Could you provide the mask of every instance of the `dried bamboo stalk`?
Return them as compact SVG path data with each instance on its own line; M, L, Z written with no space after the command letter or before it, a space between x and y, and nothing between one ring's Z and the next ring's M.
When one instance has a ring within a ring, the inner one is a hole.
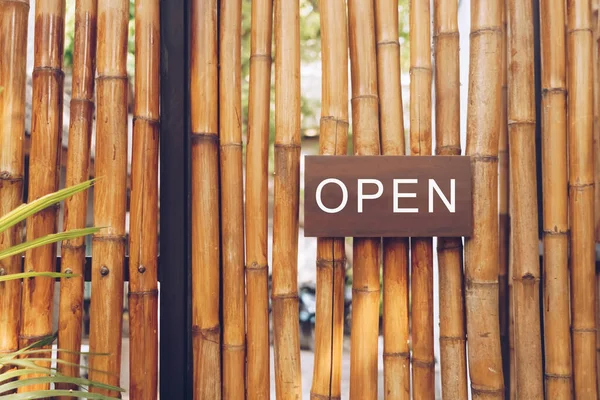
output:
M128 82L126 68L129 4L128 0L105 0L98 3L98 33L96 90L97 102L95 170L96 176L102 178L95 187L94 196L94 226L106 227L93 237L92 260L92 291L95 301L91 301L90 314L90 351L96 353L108 353L110 356L91 356L90 361L90 379L118 386L120 372L123 300L124 262L126 238L125 220L127 201L127 143L128 139L127 106ZM109 395L106 390L91 388L93 392Z
M26 59L29 0L0 0L0 72L0 143L0 215L4 215L22 204L24 167L23 146L23 134L25 130ZM19 349L19 333L21 294L21 281L0 282L0 354L13 352ZM0 249L11 247L20 241L21 224L0 233ZM11 274L21 272L21 255L0 260L0 274Z
M97 0L77 0L75 10L75 34L74 39L72 93L70 105L69 145L67 150L66 187L72 186L89 179L90 149L94 108L94 84L96 57ZM58 370L64 375L79 377L80 356L77 352L81 350L84 284L85 248L85 238L78 238L62 242L61 248L61 268L63 273L72 273L80 276L61 279L60 288L58 348L68 350L57 354L65 363L58 364ZM86 191L65 199L64 230L85 228L87 219L88 195ZM76 385L61 385L63 389L77 389Z
M351 334L350 399L365 400L377 398L377 370L380 290L379 271L381 238L353 238L353 275L352 292L353 304ZM376 46L374 11L373 3L359 0L348 0L350 58L351 60L353 149L355 155L380 155L380 149Z
M504 385L498 312L499 307L498 276L499 247L498 238L498 153L502 99L502 10L503 0L472 0L471 5L471 31L469 91L469 103L467 113L467 155L471 156L473 176L473 235L465 240L465 293L467 317L467 335L469 339L469 369L471 381L471 391L473 399L504 399Z
M414 399L433 399L435 395L435 373L433 319L433 257L432 238L411 238L411 260L412 348L413 352L412 363L413 395ZM411 96L410 109L410 143L411 155L431 155L432 149L432 106L431 95L432 73L431 63L430 0L410 0L410 72L411 76L410 87Z
M464 312L463 259L463 251L462 238L438 238L439 292L440 337L440 359L442 378L442 392L444 397L459 399L468 397L466 362L466 338ZM435 82L436 116L436 155L461 155L460 136L460 92L458 6L458 0L434 0L434 9Z
M64 74L62 70L64 42L64 26L65 4L64 0L51 0L36 3L35 12L35 45L34 68L32 76L33 83L30 162L29 175L28 202L57 190L60 176L60 160L62 140L63 90ZM20 346L23 347L52 334L52 309L48 304L53 304L54 282L52 278L40 277L24 280L22 288L20 338ZM51 207L27 219L27 241L55 232L58 207ZM51 244L28 251L25 256L25 271L55 271L56 246ZM49 388L47 383L19 388L19 392L24 392Z
M268 278L268 168L271 71L272 0L255 0L252 5L251 26L251 43L248 122L248 137L246 159L246 259L247 309L247 386L252 389L247 391L248 400L268 400L270 395L270 356Z
M241 0L221 0L220 5L220 53L219 84L220 150L221 210L222 270L223 331L222 344L222 398L227 399L243 399L245 392L245 380L240 378L245 376L245 287L244 264L244 239L243 218L242 128L241 123Z
M129 265L130 363L130 397L137 399L157 399L158 335L158 295L157 272L158 238L158 180L160 69L160 5L158 0L136 0L135 7L136 44L135 49L135 101L134 110L131 193L130 210L129 245L130 261Z
M317 278L314 368L311 392L311 399L341 399L342 350L343 344L345 271L345 238L317 238ZM322 105L320 127L320 155L345 155L347 151L348 119L348 48L346 10L346 2L342 0L330 0L321 2L320 6L322 51Z
M570 0L567 4L568 22L568 81L569 99L568 103L569 185L571 240L571 295L572 317L574 390L576 398L597 399L596 384L597 375L595 314L596 308L594 213L593 117L593 45L590 0Z
M517 374L517 392L519 397L531 399L543 398L543 380L539 289L540 272L539 256L535 140L536 116L535 111L533 10L531 1L509 0L507 4L508 28L508 50L511 54L509 66L508 106L509 154L511 165L510 171L511 221L511 239L513 243L513 275L515 334L515 355Z
M194 379L193 383L194 399L212 399L219 400L221 396L221 338L219 313L220 307L220 247L219 224L219 152L218 87L217 0L193 0L191 7L191 58L190 62L191 130L191 158L192 204L191 215L192 233L191 237L192 249L192 314Z
M502 6L502 96L500 126L498 158L499 169L498 173L499 209L499 269L498 273L499 293L499 300L500 336L503 364L505 389L508 394L510 387L510 359L510 332L509 286L513 283L508 279L509 259L510 224L509 207L509 187L508 120L507 116L508 96L508 71L507 36L508 30L506 13L506 0L504 0Z
M384 365L384 395L386 399L410 399L409 298L408 250L409 243L407 238L383 238L383 305ZM392 0L376 0L375 5L378 80L378 88L380 103L381 150L384 155L405 155L405 149L400 62L400 51L398 25L398 3Z
M600 150L600 67L599 60L600 34L600 22L599 18L600 8L600 0L592 0L592 23L594 47L593 52L593 77L594 103L593 107L594 119L593 144L595 153ZM596 243L600 243L600 157L594 157L595 192L594 196L595 200L595 204L594 208L595 212L595 235ZM600 349L600 339L598 339L597 347ZM598 283L600 284L600 275L597 274ZM600 380L598 383L600 389Z
M300 140L300 50L299 1L275 0L275 124L276 128L275 141L275 170L274 185L272 293L275 379L277 399L296 399L301 397L301 377L299 331L297 279L299 190Z
M540 0L541 39L542 121L543 202L544 220L543 225L544 237L544 335L546 396L553 399L572 399L571 342L569 319L568 242L567 177L567 142L565 44L565 0Z

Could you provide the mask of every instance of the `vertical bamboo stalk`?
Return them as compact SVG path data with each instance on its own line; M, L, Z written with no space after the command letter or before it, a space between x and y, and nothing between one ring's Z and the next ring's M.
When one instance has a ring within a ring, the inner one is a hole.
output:
M192 236L192 314L194 382L194 399L213 399L217 400L221 398L221 366L219 304L220 282L219 192L219 139L218 106L219 102L218 85L217 0L193 0L191 8L191 58L190 62L191 128Z
M224 399L243 399L245 392L245 350L245 297L244 252L243 205L241 100L241 0L221 0L220 5L220 69L219 84L220 148L221 206L222 274L223 317L222 370L222 395Z
M600 0L592 0L592 19L593 39L594 43L593 48L593 66L594 98L594 124L593 139L594 151L597 152L600 150L600 69L599 58L600 36ZM595 192L594 196L595 200L595 235L596 243L600 243L600 183L600 157L594 157L594 164L595 186ZM600 340L598 340L598 348L600 348ZM596 277L600 282L600 278Z
M571 342L569 315L568 247L567 172L567 142L565 44L565 7L564 0L540 0L541 37L542 97L542 153L544 230L544 335L546 396L553 399L572 399Z
M94 84L96 57L97 0L77 0L75 11L75 35L74 39L72 93L70 105L69 145L67 150L66 187L72 186L89 179L90 146L93 121L94 101ZM58 363L58 370L63 374L79 378L79 369L76 365L80 363L80 356L77 352L81 349L85 254L85 238L63 241L61 248L61 264L62 272L80 275L77 277L61 279L60 290L58 348L68 350L58 354L59 358L67 363ZM82 228L86 227L88 200L87 191L75 195L65 200L64 230ZM77 389L75 385L63 385L63 388Z
M384 365L384 394L386 399L410 399L409 297L408 250L409 243L407 238L383 238L383 305ZM400 62L400 51L398 25L398 1L386 0L376 0L375 6L378 79L378 90L380 101L381 148L384 155L404 155L405 149Z
M120 372L122 324L124 262L126 238L125 221L127 198L127 145L128 137L127 114L127 102L128 84L126 68L129 4L128 0L103 0L98 3L98 33L96 90L97 96L95 171L97 176L102 178L95 187L94 196L94 226L105 227L93 237L92 260L92 300L90 310L90 351L96 353L104 353L110 356L91 356L90 361L90 379L118 386ZM106 390L91 388L95 393L108 394Z
M498 273L499 293L499 309L501 349L503 364L505 389L508 393L510 389L510 330L509 287L513 283L508 279L509 261L510 223L509 208L509 168L507 110L508 102L508 76L507 31L506 0L503 0L502 9L502 94L498 157L499 170L498 174L499 190L499 269Z
M353 238L353 311L351 335L350 399L368 400L377 398L377 369L380 289L379 273L381 240L377 238ZM374 11L373 2L358 0L349 0L348 5L350 57L351 61L353 145L355 155L380 155L380 149L376 46Z
M277 399L296 399L301 397L301 378L299 332L297 279L300 145L300 51L299 0L275 0L275 123L276 127L275 144L273 251L272 291L275 377Z
M575 397L596 399L597 362L595 353L596 343L595 311L596 307L594 215L593 124L593 72L592 68L593 52L591 21L591 9L589 0L569 0L567 4L568 20L568 85L569 95L568 107L569 167L569 185L571 240L571 292L573 347L573 368Z
M272 2L269 0L255 0L252 5L250 73L249 91L248 136L246 160L246 267L247 299L247 386L252 389L247 391L248 400L268 400L270 395L270 352L269 329L268 268L268 168L271 72Z
M499 249L498 238L498 156L502 95L502 22L501 13L503 0L472 0L471 5L471 33L469 85L469 100L467 114L467 155L471 156L473 176L473 235L465 240L465 293L467 317L467 335L469 339L469 369L473 399L504 399L504 386L498 312L499 307L498 274Z
M26 56L29 0L0 0L0 72L0 151L0 215L4 215L22 204L24 164L23 149L23 138L25 130ZM0 354L16 351L19 347L19 333L21 294L21 282L15 281L0 283L0 343ZM8 248L18 243L21 229L20 225L0 233L0 249ZM0 274L11 274L21 272L21 256L14 256L0 261Z
M510 147L509 154L511 165L510 171L511 199L511 239L513 243L513 275L515 334L515 356L517 372L517 395L524 398L543 398L543 382L539 293L540 268L539 259L535 139L536 116L535 111L533 9L530 1L509 0L507 9L508 23L508 50L511 54L509 67L508 108L508 123Z
M438 238L439 290L440 338L440 351L442 379L442 393L445 398L468 398L466 363L466 338L464 312L463 277L463 253L462 238ZM435 0L434 5L434 24L436 116L436 154L461 156L460 136L460 81L459 58L458 6L457 0Z
M64 75L62 70L64 37L64 25L65 5L64 0L52 0L36 3L35 16L35 48L33 80L30 167L28 199L30 201L57 190L60 174L60 159L62 140L63 87ZM54 280L50 278L32 278L24 281L22 289L20 345L24 347L42 338L52 334L52 308L47 305L53 304ZM56 219L58 208L51 207L27 219L27 241L53 233L56 229ZM27 252L25 258L25 271L55 271L56 245L47 245ZM20 392L48 388L48 383L20 388Z
M159 141L159 104L160 88L159 84L160 64L160 5L158 0L136 0L135 9L135 72L135 93L132 164L129 241L130 262L129 267L130 353L130 397L137 399L157 399L158 336L158 291L157 276L158 234L158 163Z
M341 378L344 316L345 264L345 238L317 238L317 280L314 367L311 395L311 399L339 399L341 395ZM327 0L320 3L320 15L323 81L322 82L322 105L320 127L320 155L345 155L347 151L348 119L348 48L346 10L346 2L342 0Z
M435 371L433 327L433 251L431 238L411 238L411 264L412 322L413 357L412 361L413 395L415 399L433 399L435 395ZM429 0L410 0L410 29L411 35L410 58L410 72L411 76L410 87L411 96L410 107L410 141L411 155L431 155L432 148L431 97L432 71L431 65L430 4Z

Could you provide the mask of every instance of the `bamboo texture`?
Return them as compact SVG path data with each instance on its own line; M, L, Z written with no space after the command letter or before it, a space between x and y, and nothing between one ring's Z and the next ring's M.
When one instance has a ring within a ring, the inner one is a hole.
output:
M379 272L381 238L353 238L353 271L352 294L353 300L351 330L350 395L350 399L365 400L377 398L377 369L380 289ZM351 98L353 142L354 155L380 155L380 143L376 47L374 7L373 3L359 0L348 0L348 7L352 94Z
M60 160L62 140L63 89L64 75L63 70L64 28L65 0L52 0L44 2L36 2L35 13L35 45L34 68L32 76L33 93L32 100L31 143L28 193L28 202L57 190L60 176ZM22 288L20 338L20 346L24 347L52 334L52 309L48 304L53 304L54 280L45 277L24 280ZM24 271L50 272L55 270L56 245L51 244L28 251L25 256ZM52 207L28 218L26 225L27 232L26 239L31 240L55 232L58 207ZM48 383L18 388L20 393L48 388Z
M541 36L542 124L543 217L544 265L544 343L546 396L553 399L572 399L571 341L569 318L568 244L567 175L567 117L566 112L567 98L566 87L565 32L565 0L541 0L540 5Z
M255 0L252 5L251 26L251 43L247 150L246 157L246 273L247 307L247 330L246 334L247 348L247 386L252 389L247 391L247 400L259 400L270 399L270 369L269 312L268 283L268 171L271 71L271 46L273 9L271 0Z
M500 335L504 375L505 391L509 392L511 383L510 378L511 365L510 328L509 288L512 287L512 281L508 279L509 261L510 222L509 211L509 187L508 120L507 116L508 94L508 69L507 36L508 32L506 4L507 0L503 0L502 11L502 96L499 141L498 158L499 169L498 173L499 233L499 269L498 273L499 293L499 301Z
M433 399L435 395L435 374L433 316L433 257L432 238L411 238L411 266L412 326L412 365L413 395L414 399ZM430 17L430 0L410 0L410 73L411 77L410 86L411 99L410 104L410 142L411 156L432 155L432 108L431 89L432 83Z
M442 393L445 398L464 399L468 397L466 362L466 338L464 312L463 259L462 238L438 238L437 250L438 254L439 276L440 354L440 359L442 378ZM458 13L458 0L437 0L433 2L434 12L435 83L436 115L436 154L460 156L461 152L460 135L460 87Z
M515 357L517 373L517 392L519 397L535 399L544 397L543 380L539 290L540 272L539 258L535 139L536 116L535 111L533 7L531 2L515 0L509 0L507 9L508 23L508 50L511 55L509 63L508 110L509 148L510 165L511 228L513 275L515 334Z
M274 189L272 293L275 377L277 399L296 399L301 397L301 377L299 331L298 294L297 290L299 194L300 140L300 49L299 0L276 0L274 13L275 49L275 155Z
M131 398L152 400L157 398L158 350L158 291L157 276L158 236L158 177L160 72L160 5L158 0L137 0L135 4L135 86L130 206L129 249L129 294L130 350L129 354L130 376L129 394Z
M577 398L597 399L596 384L597 375L596 346L596 305L594 215L593 127L593 72L592 68L593 54L593 43L591 23L591 4L589 0L569 0L567 7L568 84L569 96L568 107L569 179L569 204L571 236L571 306L573 345L573 367L574 393Z
M592 0L592 24L594 40L593 61L594 74L593 78L594 86L594 118L593 145L594 154L599 154L600 146L600 43L600 0ZM594 156L594 188L595 236L596 243L600 243L600 156ZM600 305L596 302L596 325L597 333L600 326ZM596 334L596 343L597 365L600 358L600 335ZM600 272L596 265L596 293L599 293L600 287ZM600 369L597 367L597 390L600 394ZM600 297L597 296L597 302L600 301Z
M499 253L498 230L498 156L502 95L502 10L503 0L472 0L471 5L471 15L469 93L467 116L467 155L471 156L473 176L473 235L465 240L465 296L467 324L467 335L469 342L469 370L471 381L471 392L473 399L504 399L504 385L498 313L499 309L498 270Z
M341 398L342 354L343 340L345 272L346 255L344 238L317 238L317 276L314 366L311 393L311 398L316 400ZM322 105L320 125L320 155L343 155L347 154L348 116L348 48L346 10L346 2L342 0L327 0L320 4L322 52Z
M95 185L94 198L94 225L104 228L92 238L92 292L95 300L90 303L90 352L103 353L110 356L90 356L90 379L114 385L119 385L121 349L124 275L124 262L126 239L125 223L127 200L127 151L128 143L127 104L128 82L126 68L129 4L128 0L107 0L98 2L98 32L96 94L97 98L95 172L101 180ZM91 387L91 391L106 395L116 395L103 390Z
M75 37L74 35L72 94L70 105L69 138L65 186L69 187L86 181L89 177L90 150L94 108L94 83L96 59L97 11L97 0L77 0L75 8ZM80 354L76 353L81 350L84 284L84 271L86 251L84 237L63 241L61 247L61 272L79 275L78 277L62 278L60 285L58 348L66 350L58 353L58 357L66 363L58 363L58 370L64 375L79 377ZM86 191L64 200L64 230L85 228L87 219L88 195ZM75 385L61 385L63 389L77 389Z
M22 203L24 166L23 149L23 134L25 130L26 56L29 1L13 0L0 0L0 67L0 138L0 215L4 215ZM19 336L21 293L21 282L15 281L0 283L0 318L0 354L19 350ZM0 233L0 250L10 247L20 242L21 227L20 225ZM15 256L0 260L0 275L22 272L21 257Z
M220 134L221 225L222 267L222 321L223 325L222 348L222 398L227 399L243 399L245 394L245 380L240 378L245 376L245 287L244 264L244 239L243 216L243 198L241 96L241 19L242 5L241 0L221 0L220 5L220 37L219 100Z
M221 366L220 289L219 182L219 150L218 87L217 0L193 0L191 7L190 79L191 135L191 191L192 294L193 368L194 399L212 399L219 400L221 396Z
M384 395L386 399L410 399L409 301L408 238L383 238L383 290L384 382ZM376 0L375 5L378 81L378 89L380 104L381 151L385 155L405 155L405 145L400 73L400 51L398 25L398 2L387 0Z

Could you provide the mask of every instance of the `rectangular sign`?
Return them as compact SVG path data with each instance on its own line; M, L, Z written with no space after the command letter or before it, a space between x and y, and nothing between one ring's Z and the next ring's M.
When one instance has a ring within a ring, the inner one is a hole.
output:
M471 166L469 157L449 156L305 156L305 187L304 234L308 237L396 237L467 236L472 235L471 184Z

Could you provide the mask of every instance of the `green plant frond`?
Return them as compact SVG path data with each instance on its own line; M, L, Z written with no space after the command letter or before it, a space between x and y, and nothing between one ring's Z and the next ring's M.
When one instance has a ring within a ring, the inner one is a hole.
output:
M63 365L72 366L86 370L95 372L115 377L120 376L117 374L92 368L82 365L76 363L68 362L64 360L53 358L24 358L22 359L12 359L8 362L4 364L0 361L0 365L11 365L24 368L44 368L39 366L34 362L41 362L50 363L50 362ZM52 370L56 370L56 368L49 368Z
M20 387L24 387L41 384L52 383L65 383L80 386L86 386L119 392L123 392L124 390L118 387L89 380L82 378L77 378L58 374L56 375L27 378L13 381L0 385L0 395L9 391L11 391Z
M0 384L2 384L7 381L16 377L26 375L44 373L40 371L44 369L44 368L39 367L41 368L30 368L14 369L0 374Z
M95 393L67 390L41 390L37 391L23 393L11 394L3 397L4 399L9 400L17 400L40 399L52 398L60 396L69 397L81 398L85 398L94 400L98 399L107 400L120 400L115 397L111 397Z
M76 277L80 275L74 274L69 274L53 272L27 272L25 273L20 273L4 275L0 276L0 282L30 278L41 277L60 278Z
M108 356L111 354L109 353L103 353L85 352L75 351L63 349L37 349L33 350L30 350L24 351L20 354L27 355L43 353L47 353L51 351L54 351L58 353L73 354L83 355L90 356ZM68 275L71 276L73 275Z
M8 248L4 250L0 251L0 260L8 257L22 253L31 249L65 240L77 238L82 236L86 236L98 232L101 228L91 227L90 228L76 229L48 235L17 245Z
M86 181L44 196L37 199L26 204L23 204L1 217L0 218L0 232L2 232L27 218L32 215L75 194L83 191L89 188L96 182L98 178Z

